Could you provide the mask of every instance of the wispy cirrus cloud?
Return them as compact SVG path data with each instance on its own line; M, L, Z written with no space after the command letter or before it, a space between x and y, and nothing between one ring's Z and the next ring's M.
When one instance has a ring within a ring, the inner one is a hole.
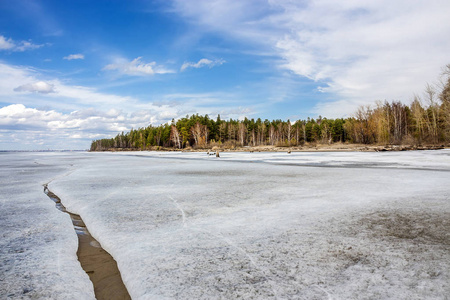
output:
M66 83L56 78L43 77L39 72L32 68L0 63L0 98L8 99L9 104L22 104L27 107L34 106L38 103L44 107L51 107L57 111L79 111L91 108L98 112L107 111L112 107L127 114L134 114L138 111L153 111L153 118L144 118L141 124L130 123L130 126L141 127L150 124L161 124L173 118L182 117L187 113L211 113L212 109L216 110L232 106L240 102L234 93L201 93L185 94L181 93L173 94L156 94L144 100L134 97L101 92L91 87L72 85ZM165 118L170 115L170 119Z
M326 93L336 100L320 102L314 111L329 116L342 116L343 110L350 114L358 105L371 103L379 99L409 101L414 93L420 92L426 82L433 81L442 66L448 64L448 49L450 49L450 40L442 37L450 35L450 24L448 20L449 2L445 0L438 0L431 2L390 1L386 0L367 2L345 0L337 2L332 0L306 1L275 0L261 1L242 1L231 4L224 0L203 1L199 0L186 1L173 0L173 9L186 20L207 33L212 31L221 34L228 39L233 38L241 44L253 49L258 48L264 53L271 52L273 56L278 57L275 67L281 70L286 70L316 83L318 92Z
M24 51L36 49L44 46L45 45L40 45L34 44L29 41L22 41L18 42L11 39L12 38L7 38L2 35L0 35L0 50L12 51L17 52L24 52Z
M139 105L139 100L129 96L123 96L109 93L101 92L94 88L83 86L71 85L57 78L49 78L43 75L33 68L21 66L16 66L0 63L0 99L4 99L3 102L14 104L23 104L27 106L32 106L39 102L39 106L53 107L59 111L76 110L84 109L88 107L94 107L100 111L108 110L112 106L118 109L138 109Z
M71 61L69 60L76 60L80 59L82 60L86 57L82 54L70 54L70 55L63 57L63 59Z
M175 73L175 71L167 68L161 65L158 65L154 62L146 63L142 61L142 57L138 57L131 61L121 58L117 58L114 63L106 65L102 70L109 71L118 71L120 74L134 76L147 76L156 74L160 74Z
M198 68L207 67L211 68L215 66L221 65L226 62L224 61L226 60L220 59L215 60L213 61L205 58L203 58L198 61L199 62L186 62L181 66L180 70L183 71L189 68Z

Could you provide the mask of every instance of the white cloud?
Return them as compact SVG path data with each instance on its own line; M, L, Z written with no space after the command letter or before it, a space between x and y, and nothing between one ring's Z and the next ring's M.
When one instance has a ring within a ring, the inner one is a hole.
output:
M148 121L150 111L142 112L141 118L122 112L120 114L112 115L98 111L92 111L92 109L71 112L66 114L50 110L43 110L27 107L22 104L14 104L0 108L0 125L11 129L22 130L32 128L35 130L48 130L53 131L78 130L77 134L94 132L101 133L112 132L116 133L120 131L127 130L131 128L127 123L131 120L140 125L146 118Z
M22 41L16 45L15 50L15 51L24 52L22 51L37 49L42 47L45 45L39 45L33 44L30 42L26 41Z
M0 35L0 50L8 50L14 48L15 45L12 39L7 39L3 36Z
M215 31L219 31L242 39L263 40L268 37L268 31L274 30L270 27L260 28L265 25L260 22L272 9L267 2L259 0L236 1L222 0L212 0L208 1L198 0L192 0L188 1L180 0L173 0L173 10L189 21L193 23L201 25L201 30L206 32Z
M22 85L19 86L14 89L14 91L19 92L35 92L44 94L53 93L55 92L54 87L54 85L43 81L39 81L34 83L29 83Z
M174 10L179 14L205 32L214 31L222 34L227 38L231 37L253 49L258 48L265 53L270 52L279 58L277 67L291 72L316 82L321 91L328 92L337 102L320 103L315 109L327 109L319 113L329 116L337 116L336 111L341 111L344 105L350 114L357 105L372 103L378 99L409 101L414 93L420 93L426 83L435 80L441 67L449 63L450 40L443 37L450 36L450 24L448 20L450 2L446 0L438 0L429 2L413 1L356 1L352 0L334 1L330 0L306 1L277 0L259 1L255 0L230 2L224 0L198 1L174 0Z
M232 110L241 103L235 94L214 93L153 95L154 103L150 103L151 99L142 100L132 97L103 93L93 88L69 85L59 79L43 78L42 74L32 68L15 66L0 63L0 97L6 105L0 108L0 135L0 149L36 149L37 145L42 143L42 149L84 149L88 148L92 139L112 137L122 131L126 132L133 128L145 127L151 124L156 125L167 123L173 118L177 119L193 113L206 114L214 117L218 112L223 117L237 118L242 114ZM42 91L50 91L49 86L58 93L42 93ZM19 87L27 92L20 92L14 91L14 87Z
M37 45L32 43L28 41L24 41L16 42L9 38L8 39L1 35L0 36L0 50L6 50L19 52L23 52L23 51L36 49L41 47L45 45Z
M70 54L70 55L63 57L63 59L68 60L72 60L81 59L81 60L85 58L86 57L82 54Z
M52 110L50 111L42 111L32 108L28 108L21 104L14 104L4 107L0 108L0 124L1 126L10 128L14 127L18 129L36 128L47 129L46 126L47 123L55 119L61 119L62 114L56 112Z
M8 106L0 108L0 124L2 135L0 138L0 147L4 147L4 149L34 149L41 148L45 149L49 148L54 149L88 149L91 139L112 136L121 131L128 131L130 128L128 123L130 118L124 113L113 116L100 112L93 113L91 112L77 111L70 113L62 113L51 110L46 110L27 107L22 104L13 104Z
M0 98L5 100L2 102L17 103L21 103L27 105L34 105L34 103L38 103L56 108L62 110L76 110L83 107L95 107L99 109L108 109L112 106L118 109L130 107L135 109L139 101L135 98L99 92L95 89L87 87L70 85L66 84L58 79L47 79L42 80L42 75L32 68L26 67L21 67L0 63Z
M119 73L127 75L138 76L146 76L150 75L159 74L174 73L174 71L166 68L164 66L158 65L157 66L156 62L145 63L141 61L142 57L138 57L131 61L127 61L126 59L120 58L116 59L114 63L107 65L102 70L115 70L119 71Z
M178 109L169 107L164 105L159 107L148 103L144 103L134 98L99 92L95 89L86 87L68 85L57 79L45 80L39 80L42 75L32 68L12 66L0 63L0 99L7 103L5 107L0 107L0 149L87 149L92 139L99 138L111 137L122 131L128 131L132 128L146 127L150 124L158 125L169 121L168 116L178 116ZM19 86L19 90L33 91L36 93L19 93L13 89ZM50 86L59 93L41 93L45 91L49 91ZM37 102L40 108L36 108Z
M199 68L207 66L207 67L211 68L214 66L220 65L226 62L222 59L219 59L212 61L208 59L204 58L202 59L200 59L197 63L191 62L186 62L182 65L180 70L183 71L190 67L193 68Z

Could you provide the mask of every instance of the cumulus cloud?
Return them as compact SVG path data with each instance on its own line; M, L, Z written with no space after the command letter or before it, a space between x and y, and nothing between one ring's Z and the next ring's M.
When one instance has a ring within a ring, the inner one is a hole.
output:
M54 87L54 85L43 81L39 81L34 83L29 83L22 85L19 86L14 89L14 91L19 92L33 92L40 93L44 94L53 93L55 92Z
M113 63L105 66L102 70L108 70L110 71L115 70L122 74L134 76L146 76L150 75L159 74L174 73L174 71L166 68L164 66L158 65L157 66L156 62L145 63L141 61L142 57L138 57L131 61L127 61L126 59L119 58Z
M0 139L0 149L36 149L37 145L42 144L42 149L88 149L92 139L112 137L122 131L126 132L133 128L145 127L151 124L158 125L170 122L172 118L180 118L193 113L227 116L233 118L240 117L232 110L241 103L235 94L210 93L154 95L155 103L150 103L133 97L104 93L90 87L68 85L58 79L48 79L42 80L43 75L33 68L11 65L0 63L0 97L7 104L0 108ZM18 89L21 93L14 91L14 87ZM57 92L43 93L52 90ZM39 102L39 108L35 107Z
M104 137L115 135L122 131L128 131L132 128L145 127L151 123L156 124L166 123L171 119L178 116L176 113L163 110L159 111L149 109L136 111L131 113L122 111L115 110L103 111L92 108L78 110L67 113L58 112L54 110L46 110L27 107L22 104L12 104L7 106L0 108L0 127L7 128L11 131L33 130L44 132L51 131L55 134L64 134L68 133L86 137L94 133Z
M85 58L86 57L82 54L70 54L70 55L63 57L63 59L68 60L72 60L81 59L81 60Z
M71 113L63 113L52 110L46 110L27 107L22 104L13 104L0 108L0 124L2 135L0 138L0 146L6 149L27 149L27 150L40 148L47 149L88 149L92 139L106 137L114 135L121 131L128 131L130 128L127 123L129 119L125 113L113 114L100 112L84 111L75 111Z
M0 125L13 129L21 130L29 128L44 130L60 130L75 129L88 132L92 130L97 130L103 132L116 132L129 129L126 125L126 114L122 113L118 115L112 115L98 111L94 112L88 109L85 111L76 111L66 114L52 110L42 110L34 108L29 108L22 104L14 104L0 108Z
M28 108L21 104L13 104L8 106L0 108L0 125L10 128L14 128L15 127L20 129L35 128L46 128L47 121L48 123L55 119L60 119L63 115L52 110L50 111L42 111L32 108Z
M41 47L44 45L37 45L32 43L28 41L24 41L16 42L9 38L8 39L1 35L0 36L0 50L6 50L19 52L23 52L23 51L36 49Z
M99 92L95 89L81 86L73 86L65 84L57 79L43 81L39 80L40 74L32 68L12 66L0 63L0 98L4 99L9 102L6 106L0 108L0 131L3 136L0 139L0 149L36 149L37 145L42 144L42 149L87 149L92 139L99 138L111 137L122 131L128 131L132 128L146 127L150 124L158 125L169 121L173 117L179 116L177 109L165 106L158 107L148 103L144 103L135 98L103 93ZM57 89L58 93L42 93ZM37 102L42 108L34 108ZM28 93L20 93L16 91L24 91ZM71 140L76 137L76 142ZM13 86L17 87L15 92Z
M211 68L218 65L225 63L225 60L221 59L214 60L214 61L204 58L202 59L200 59L197 63L193 62L186 62L182 65L180 70L183 71L187 69L188 68L196 68L207 67Z

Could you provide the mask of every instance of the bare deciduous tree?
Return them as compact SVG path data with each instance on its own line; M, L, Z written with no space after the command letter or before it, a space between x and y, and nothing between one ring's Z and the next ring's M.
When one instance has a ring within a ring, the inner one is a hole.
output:
M194 141L197 146L199 145L202 137L202 130L203 132L202 125L198 122L190 129L192 137L194 138Z
M411 113L413 122L414 132L413 134L416 140L420 143L423 141L424 136L424 132L425 120L424 118L425 112L420 102L420 100L416 95L415 98L411 104Z
M269 142L272 146L273 145L275 144L275 127L271 124L270 123L269 132Z
M439 107L437 103L436 94L436 89L431 84L427 84L425 91L425 100L428 105L426 116L426 123L431 142L437 143L438 135L438 113Z
M247 128L245 124L241 122L238 126L238 134L239 144L242 146L246 145L245 144L245 140L246 136Z
M181 136L176 126L174 125L172 125L171 128L171 132L170 137L175 146L176 147L180 149L181 147Z

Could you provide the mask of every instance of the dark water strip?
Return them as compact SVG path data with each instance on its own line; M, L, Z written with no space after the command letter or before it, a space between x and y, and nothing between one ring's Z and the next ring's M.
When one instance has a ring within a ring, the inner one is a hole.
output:
M77 255L82 267L89 276L90 280L93 282L95 295L97 300L110 299L131 299L120 275L116 262L110 254L104 250L98 242L92 237L82 219L79 215L68 212L62 203L60 198L48 189L48 185L44 185L44 192L50 199L54 201L57 209L70 215L71 219L79 241Z

